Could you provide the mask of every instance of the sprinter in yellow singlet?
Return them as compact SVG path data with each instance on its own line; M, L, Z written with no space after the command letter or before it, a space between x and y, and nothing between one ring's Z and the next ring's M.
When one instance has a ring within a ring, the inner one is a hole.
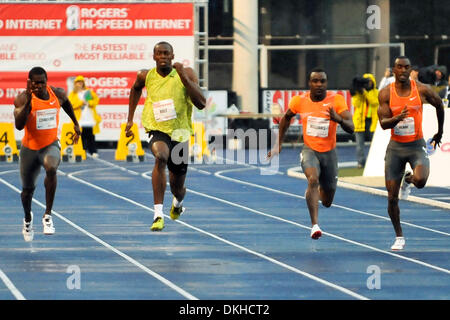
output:
M182 204L186 191L184 183L186 178L188 157L188 143L190 136L193 132L191 123L192 105L201 110L206 106L206 100L198 84L198 79L193 69L185 66L178 62L172 64L174 55L172 46L166 42L160 42L154 46L153 58L156 63L156 67L149 70L142 70L137 73L137 77L130 91L128 119L126 129L126 135L131 137L131 131L135 110L142 93L142 89L146 86L147 94L142 115L142 123L149 136L149 146L155 158L155 163L152 173L152 182L154 201L154 220L151 227L151 231L160 231L164 228L163 203L167 180L165 172L166 165L169 171L169 181L173 199L170 214L171 219L176 220L184 211Z

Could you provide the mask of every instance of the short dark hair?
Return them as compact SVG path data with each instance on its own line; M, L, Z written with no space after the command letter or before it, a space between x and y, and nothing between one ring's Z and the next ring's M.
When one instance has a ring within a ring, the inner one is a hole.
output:
M165 41L160 41L162 42L158 42L154 47L153 51L155 51L155 50L158 45L165 45L169 46L172 52L173 52L173 48L171 44Z
M414 65L410 68L415 71L419 71L420 69L418 65Z
M311 77L312 73L316 72L317 73L325 73L325 75L327 75L324 69L319 67L316 67L312 69L309 73L309 80Z
M33 75L40 75L44 74L46 79L48 80L46 70L41 67L34 67L29 71L28 78L31 79Z
M395 62L400 59L405 59L409 61L411 60L406 56L398 56L394 61L394 65L395 67Z

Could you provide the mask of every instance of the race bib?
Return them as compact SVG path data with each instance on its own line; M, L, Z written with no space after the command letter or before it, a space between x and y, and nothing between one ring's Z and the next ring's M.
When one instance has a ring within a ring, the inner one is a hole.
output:
M394 134L400 136L405 136L414 135L415 133L415 127L414 118L412 117L408 117L399 122L394 128Z
M44 110L37 110L36 113L36 128L37 130L41 130L52 129L57 128L57 109L46 109Z
M307 119L307 128L306 133L308 136L319 137L323 138L328 137L328 133L329 129L330 121L329 119L317 117L309 116Z
M167 100L163 100L156 102L153 103L153 111L155 119L157 122L161 122L171 120L176 118L177 117L173 100L171 99L165 99Z

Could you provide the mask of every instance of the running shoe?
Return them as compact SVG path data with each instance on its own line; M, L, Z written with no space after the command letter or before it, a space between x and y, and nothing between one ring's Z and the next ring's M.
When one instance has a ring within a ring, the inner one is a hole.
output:
M162 217L157 217L153 222L152 227L151 225L151 230L154 231L161 231L164 227L164 218Z
M42 220L43 226L43 233L46 235L53 235L55 232L55 230L52 219L52 216L48 214L45 214Z
M23 228L22 232L24 239L26 242L30 242L32 241L34 236L33 225L33 214L31 211L31 218L30 222L26 222L24 218L23 221Z
M394 244L391 246L391 250L396 251L403 250L403 249L405 245L405 238L403 237L396 237Z
M315 240L317 240L321 237L322 233L322 232L319 226L317 225L319 224L315 224L311 229L311 238Z
M176 208L172 203L172 206L170 212L170 218L173 220L177 220L180 216L180 215L184 213L185 209L183 206Z
M412 183L410 183L406 182L406 178L412 175L413 174L409 171L406 171L404 175L401 182L401 185L399 198L403 200L406 200L408 197L411 191Z

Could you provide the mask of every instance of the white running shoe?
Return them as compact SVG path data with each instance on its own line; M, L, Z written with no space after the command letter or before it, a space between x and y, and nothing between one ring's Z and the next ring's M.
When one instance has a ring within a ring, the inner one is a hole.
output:
M52 219L52 216L48 214L45 214L42 220L43 226L43 233L46 235L51 235L55 233L55 230Z
M26 242L30 242L32 241L34 237L33 222L33 214L31 211L31 220L30 222L26 222L24 218L23 221L23 228L22 232L24 239Z
M403 249L405 245L405 238L403 237L396 237L394 244L391 246L391 250L397 251L399 250L403 250Z
M317 240L321 237L322 233L321 229L319 228L318 224L315 224L311 229L311 238L315 240Z
M412 183L410 183L406 182L405 178L410 176L413 174L409 171L406 171L404 175L401 182L400 193L399 198L403 200L406 200L408 197L411 191Z

